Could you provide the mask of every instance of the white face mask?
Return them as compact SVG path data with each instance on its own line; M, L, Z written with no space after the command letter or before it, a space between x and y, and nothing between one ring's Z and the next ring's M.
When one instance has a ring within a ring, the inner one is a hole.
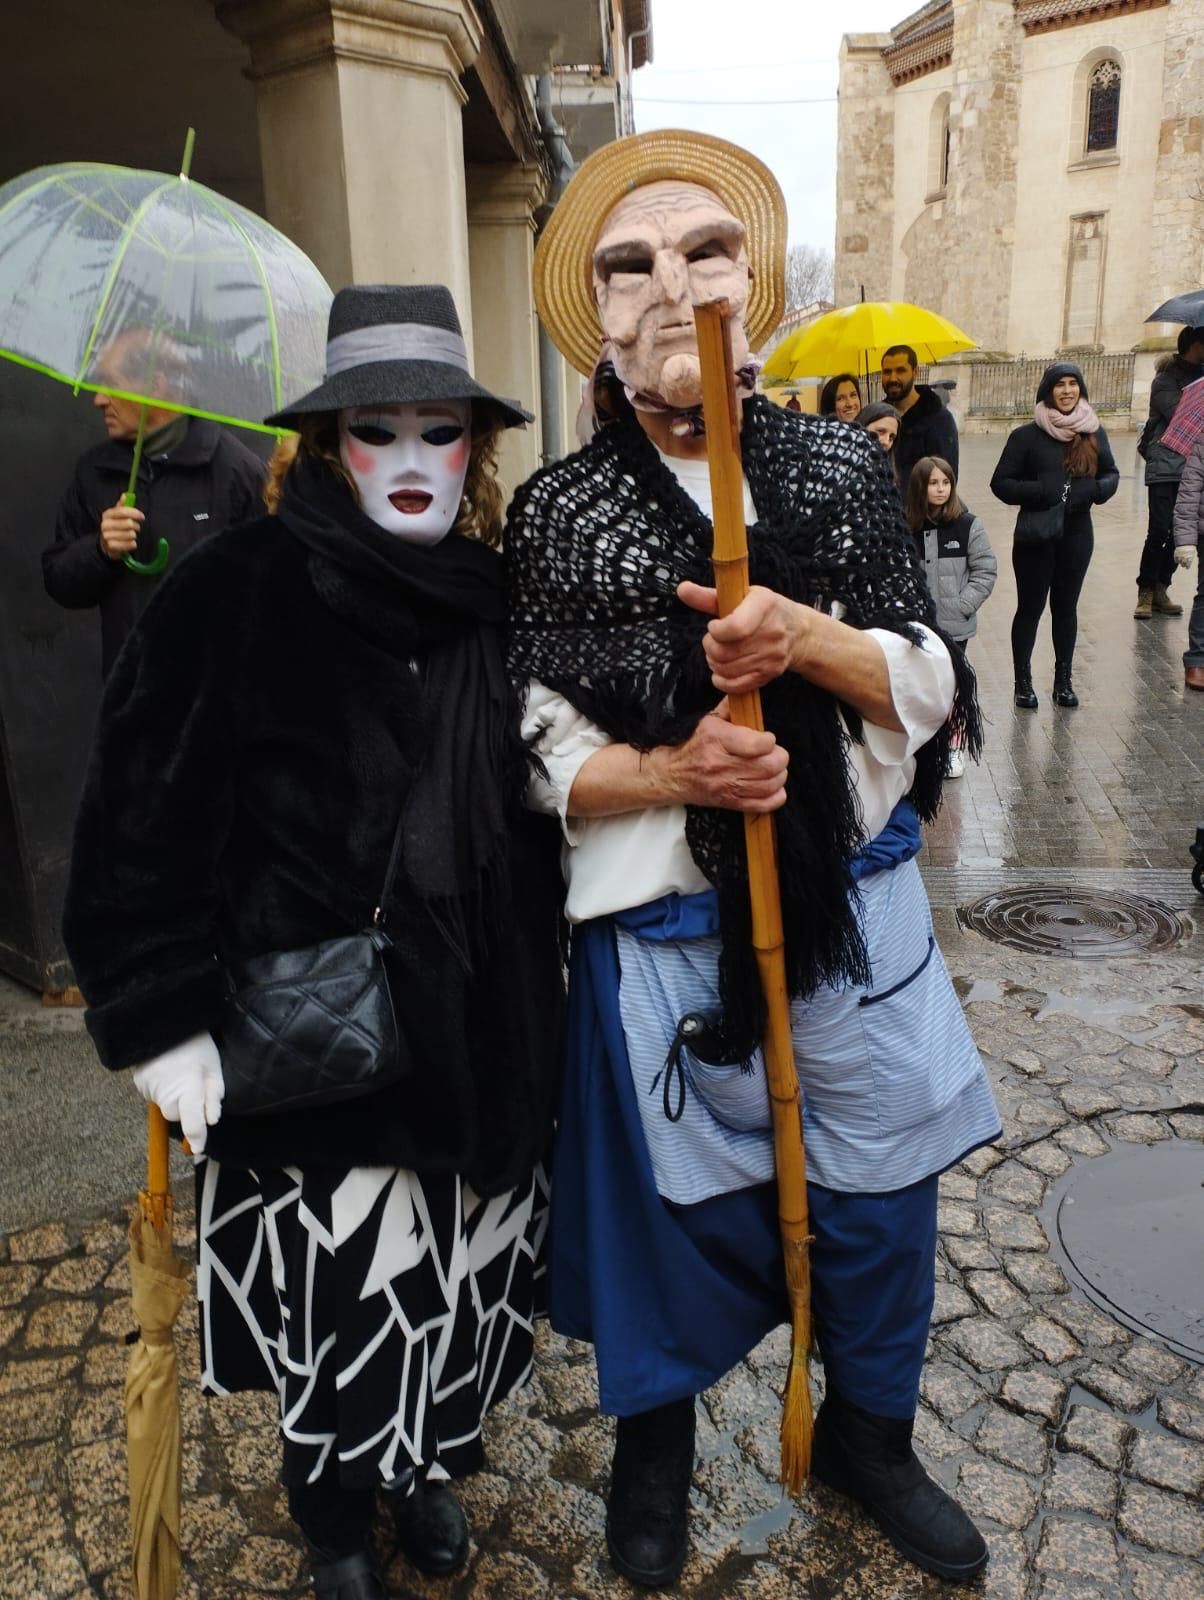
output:
M354 408L339 412L340 460L358 491L363 512L384 530L414 543L429 546L441 541L450 530L459 511L471 448L471 402L464 400Z

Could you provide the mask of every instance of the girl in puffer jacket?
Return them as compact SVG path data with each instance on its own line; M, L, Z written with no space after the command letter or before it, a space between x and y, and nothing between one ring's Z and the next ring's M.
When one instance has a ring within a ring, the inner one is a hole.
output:
M997 577L997 562L982 520L963 506L957 493L955 472L946 460L935 456L924 456L914 466L906 490L905 514L914 536L937 613L938 625L963 646L977 630L977 611L991 593ZM961 750L953 749L950 754L947 776L959 778L965 769Z

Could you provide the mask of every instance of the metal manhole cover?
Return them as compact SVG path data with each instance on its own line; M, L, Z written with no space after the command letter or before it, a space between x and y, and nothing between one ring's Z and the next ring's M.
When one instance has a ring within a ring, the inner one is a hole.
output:
M1027 952L1069 958L1104 958L1128 953L1164 951L1179 942L1189 930L1183 919L1163 903L1122 893L1065 885L1000 889L958 909L958 923L992 940Z
M1073 1275L1096 1303L1127 1326L1157 1337L1180 1354L1204 1363L1204 1144L1173 1139L1153 1145L1118 1149L1072 1171L1055 1206L1056 1235Z

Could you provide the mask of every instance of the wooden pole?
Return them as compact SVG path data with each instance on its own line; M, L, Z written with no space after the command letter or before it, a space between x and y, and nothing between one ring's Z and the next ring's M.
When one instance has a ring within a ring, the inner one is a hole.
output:
M148 1149L147 1186L140 1196L141 1211L159 1232L163 1232L170 1216L172 1201L170 1190L168 1125L158 1106L153 1103L147 1103L147 1143Z
M811 1339L808 1211L800 1094L793 1049L774 823L771 814L744 814L754 946L767 1012L764 1059L772 1110L779 1217L792 1322L792 1346L781 1430L781 1480L791 1494L799 1493L809 1473L813 1422L808 1367ZM720 616L727 615L748 594L749 585L740 437L741 407L736 397L727 303L717 302L695 308L713 510L713 563ZM741 727L763 730L760 694L755 691L729 697L731 720Z

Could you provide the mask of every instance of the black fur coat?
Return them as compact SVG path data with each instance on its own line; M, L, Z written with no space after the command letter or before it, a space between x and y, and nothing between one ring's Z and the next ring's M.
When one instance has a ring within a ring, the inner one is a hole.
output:
M454 705L432 705L424 684L421 611L397 606L397 593L308 549L279 518L265 518L209 541L187 558L147 611L110 678L77 830L63 931L89 1006L88 1025L104 1064L115 1069L145 1061L197 1032L213 1029L226 991L222 962L306 945L365 927L378 897L398 816L431 745L432 718L456 718ZM400 1087L342 1106L250 1119L223 1118L209 1133L212 1155L242 1165L394 1165L464 1173L482 1194L511 1188L542 1155L550 1132L562 996L557 829L522 811L520 780L505 800L511 819L505 923L489 936L489 957L469 973L401 874L389 919L397 1016L414 1070ZM505 737L518 745L518 713L507 704ZM486 650L501 650L496 629L484 626Z

